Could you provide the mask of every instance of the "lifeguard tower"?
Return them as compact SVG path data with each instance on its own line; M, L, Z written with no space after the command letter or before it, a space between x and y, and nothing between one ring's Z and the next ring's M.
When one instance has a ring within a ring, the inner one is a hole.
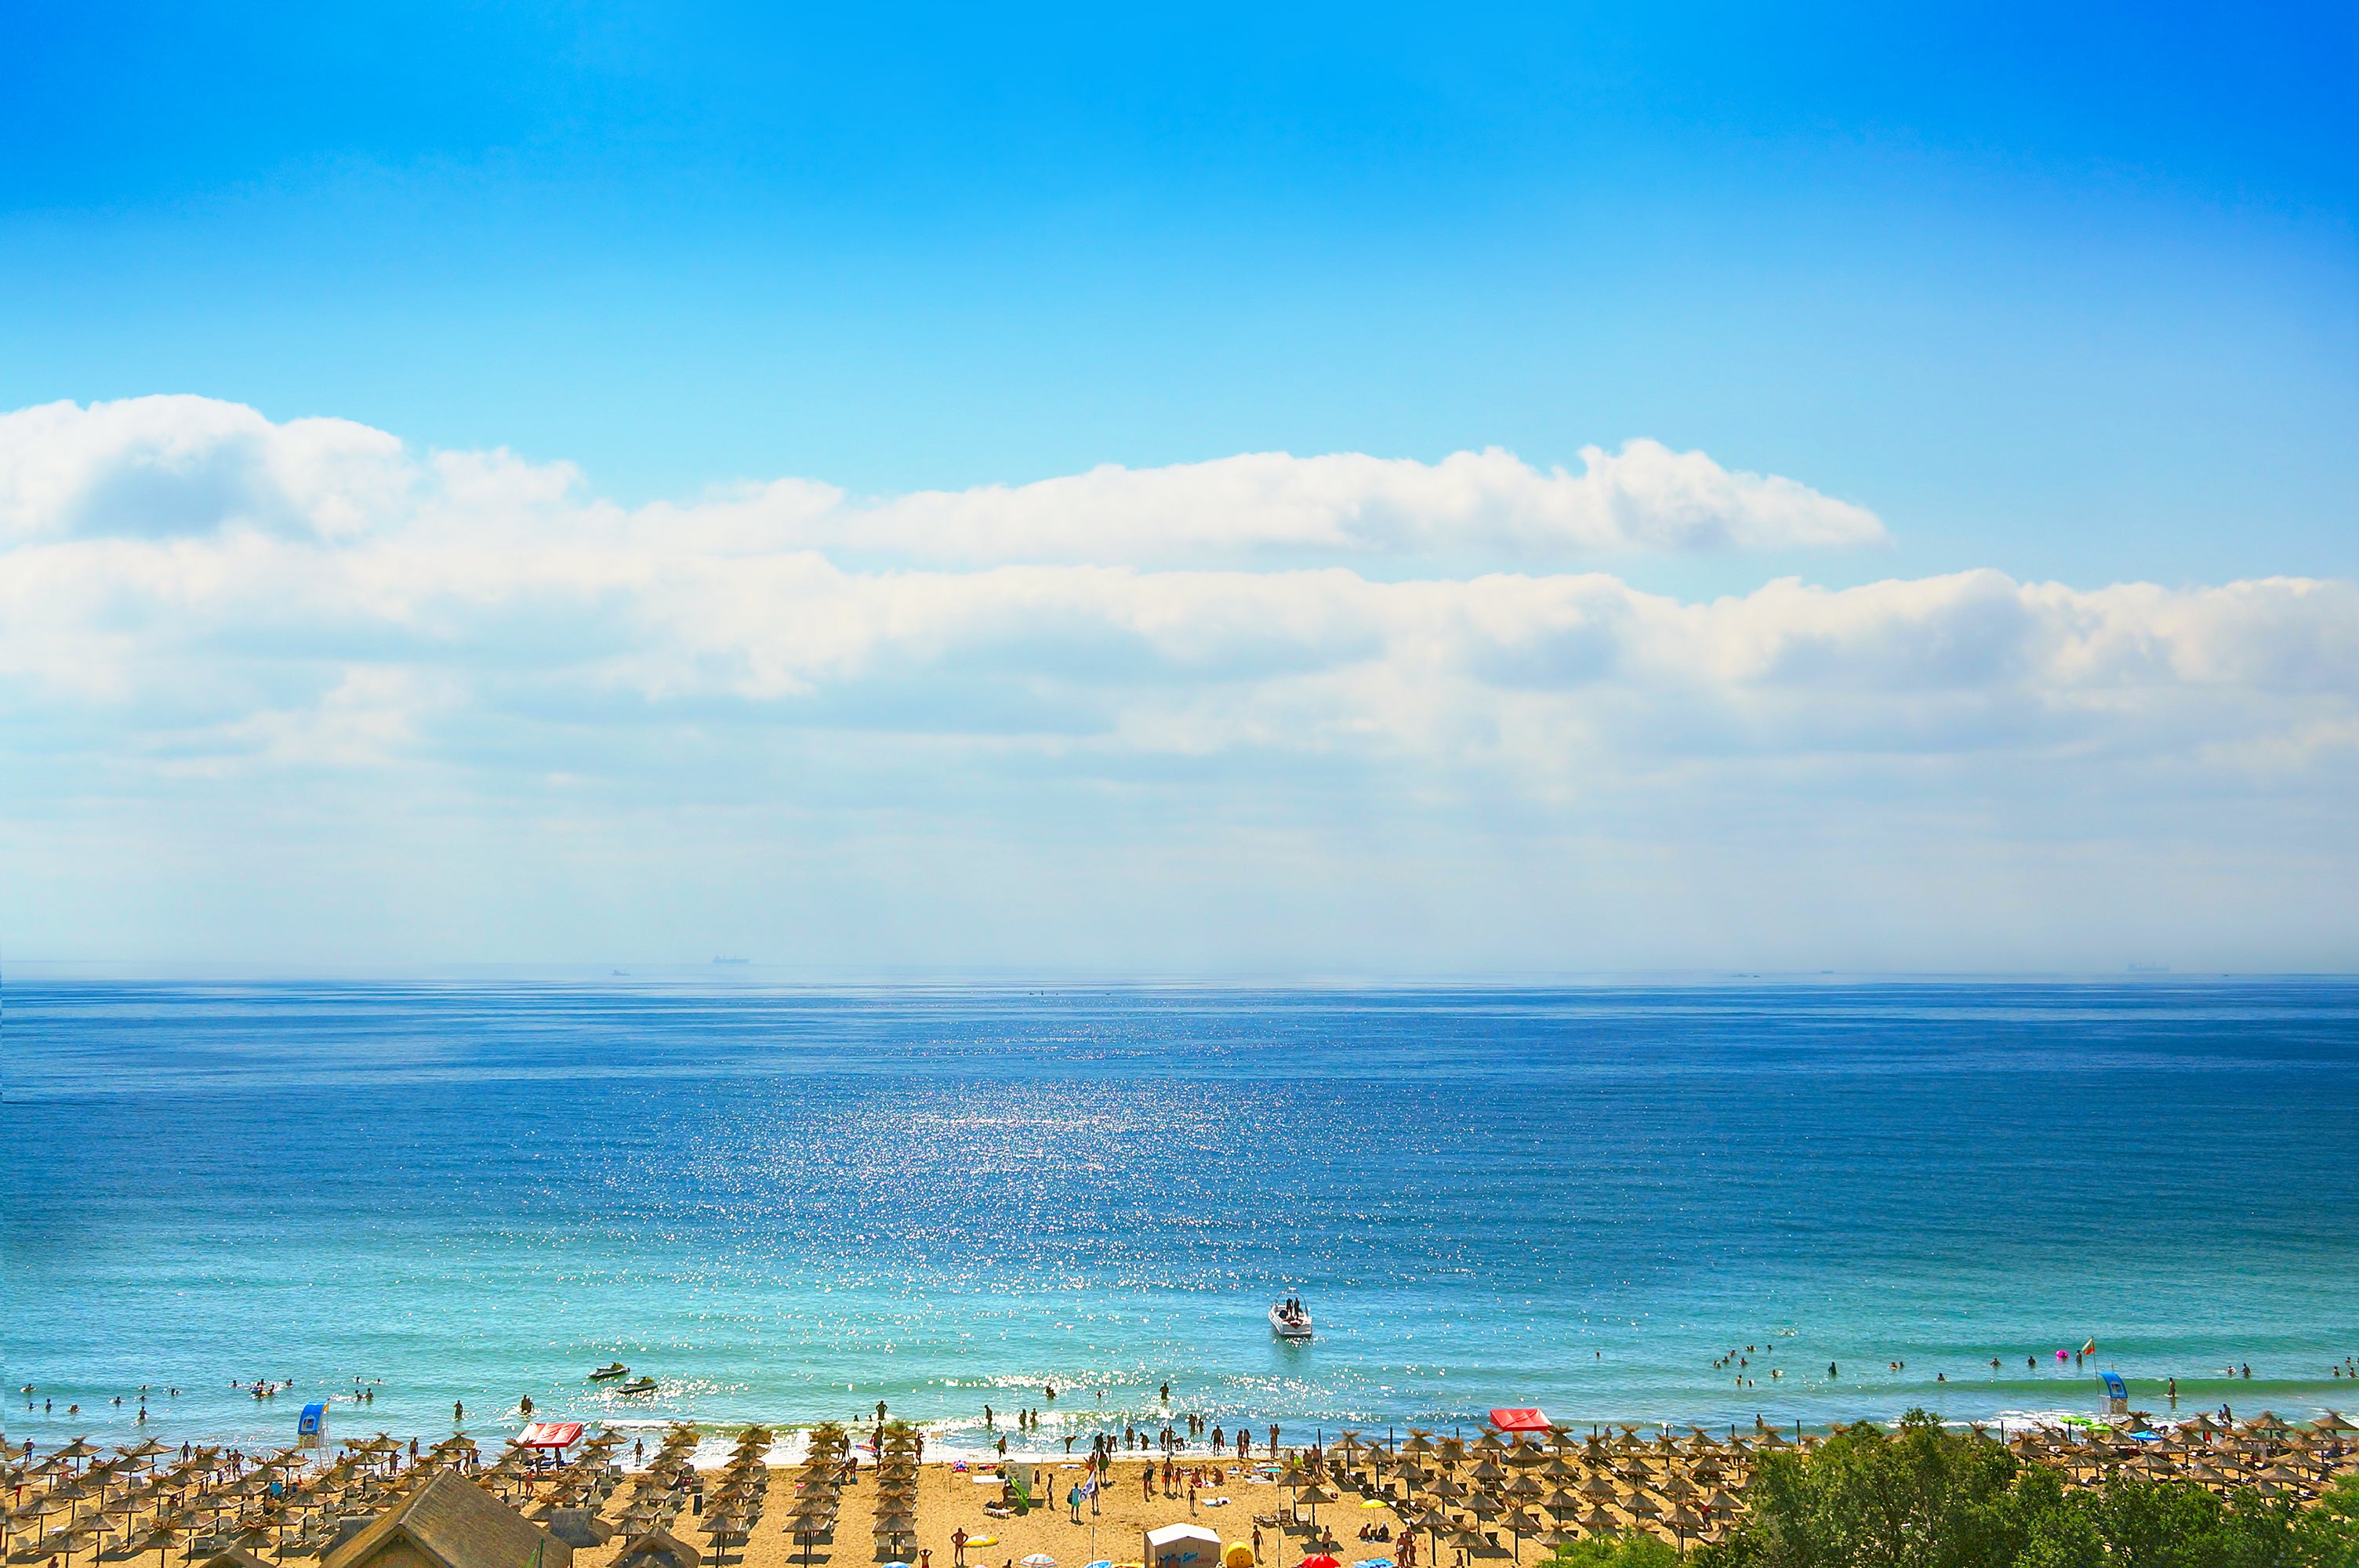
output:
M304 1452L326 1448L329 1441L329 1404L324 1401L313 1401L304 1405L299 1417L296 1448Z
M2099 1374L2104 1392L2104 1414L2114 1417L2125 1417L2130 1414L2125 1381L2117 1372L2105 1371Z

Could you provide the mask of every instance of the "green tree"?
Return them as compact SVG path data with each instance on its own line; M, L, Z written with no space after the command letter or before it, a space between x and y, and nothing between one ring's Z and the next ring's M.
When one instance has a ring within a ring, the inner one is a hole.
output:
M1984 1437L1947 1432L1934 1417L1912 1410L1893 1434L1865 1425L1840 1432L1810 1455L1765 1455L1747 1495L1747 1514L1729 1541L1701 1550L1697 1568L2359 1568L2359 1478L2345 1478L2316 1508L2299 1511L2247 1490L2223 1499L2191 1483L2115 1478L2091 1488L2068 1487L2054 1470L2019 1464L2003 1446Z
M1554 1562L1561 1568L1676 1568L1680 1558L1672 1546L1651 1535L1641 1534L1624 1538L1591 1539L1560 1548Z
M2112 1561L2126 1568L2288 1568L2301 1561L2291 1510L2248 1491L2225 1500L2194 1484L2116 1478L2086 1495L2083 1505L2104 1541Z
M2359 1568L2359 1474L2343 1476L2314 1506L2301 1514L2295 1527L2301 1561L2317 1568Z
M2018 1465L2003 1446L1981 1435L1949 1432L1928 1412L1912 1409L1891 1434L1865 1422L1839 1432L1809 1455L1765 1455L1748 1494L1748 1513L1729 1543L1706 1550L1704 1568L1995 1568L2013 1563L2026 1539L2021 1510L2008 1492Z

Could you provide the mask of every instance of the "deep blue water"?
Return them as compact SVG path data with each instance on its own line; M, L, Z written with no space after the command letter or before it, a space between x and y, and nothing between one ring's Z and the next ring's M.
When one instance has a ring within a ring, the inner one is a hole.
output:
M13 985L6 993L5 1387L34 1383L51 1411L8 1402L8 1436L127 1435L141 1383L161 1435L284 1439L300 1398L377 1378L375 1403L340 1423L437 1434L462 1399L480 1435L530 1393L544 1414L808 1421L888 1403L965 1442L982 1406L1037 1405L1045 1380L1079 1423L1173 1407L1298 1428L1466 1421L1496 1404L1538 1404L1560 1420L1822 1421L1927 1405L1952 1417L2093 1408L2096 1368L2118 1367L2158 1412L2173 1375L2183 1409L2359 1410L2359 1388L2328 1373L2359 1347L2359 985L2347 982L1785 985L1373 992L801 990L621 981L540 985ZM1275 1344L1263 1314L1285 1292L1309 1299L1321 1329L1308 1347ZM582 1373L614 1356L663 1380L651 1401L592 1392ZM292 1377L297 1390L259 1404L228 1383ZM1748 1388L1713 1358L1751 1344ZM2094 1337L2100 1355L2083 1369L2051 1354Z

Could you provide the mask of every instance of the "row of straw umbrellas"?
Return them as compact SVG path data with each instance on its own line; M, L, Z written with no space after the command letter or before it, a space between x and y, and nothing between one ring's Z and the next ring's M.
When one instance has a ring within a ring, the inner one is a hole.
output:
M2056 1469L2071 1482L2092 1486L2117 1477L2192 1483L2222 1495L2246 1490L2300 1505L2312 1501L2339 1477L2359 1468L2359 1428L2330 1410L2302 1428L2267 1411L2245 1423L2223 1422L2207 1415L2163 1431L2142 1427L2104 1431L2038 1424L2012 1432L2005 1440L2020 1459Z
M1756 1443L1721 1441L1697 1428L1688 1436L1641 1438L1636 1427L1579 1439L1561 1426L1540 1436L1488 1432L1472 1441L1416 1429L1398 1445L1367 1443L1353 1432L1288 1465L1279 1477L1297 1508L1316 1507L1352 1495L1387 1505L1408 1529L1427 1535L1435 1552L1451 1550L1461 1559L1506 1553L1518 1560L1527 1541L1549 1549L1591 1537L1653 1532L1681 1543L1718 1538L1741 1507L1757 1447L1786 1445L1777 1434L1766 1432Z
M128 1556L153 1549L160 1561L178 1544L190 1556L232 1545L288 1556L322 1551L347 1518L371 1518L440 1468L473 1464L474 1446L461 1437L449 1440L406 1465L410 1452L386 1434L347 1442L339 1457L314 1470L315 1455L293 1448L258 1455L193 1444L178 1454L154 1440L106 1452L81 1438L43 1456L0 1467L7 1502L0 1519L0 1552L11 1556Z
M632 1539L669 1526L682 1508L697 1478L691 1461L701 1437L694 1424L681 1422L669 1425L649 1461L626 1486L617 1486L606 1495L605 1506L614 1511L614 1528Z
M729 1457L716 1475L699 1528L710 1538L716 1562L724 1560L728 1550L747 1541L761 1516L769 1481L765 1458L775 1438L766 1427L754 1427L739 1434Z
M877 1432L876 1494L871 1531L879 1552L897 1561L908 1554L915 1541L919 1462L922 1441L915 1428L906 1421L895 1421Z
M559 1467L517 1444L487 1467L472 1440L453 1435L423 1453L384 1433L346 1442L331 1464L294 1448L255 1456L211 1446L174 1451L154 1441L106 1451L82 1438L38 1458L0 1463L0 1557L87 1558L156 1551L159 1567L176 1545L191 1560L232 1544L280 1558L315 1555L440 1472L459 1473L544 1521L562 1508L603 1514L626 1541L671 1525L693 1493L717 1560L749 1538L764 1514L773 1432L760 1426L739 1432L726 1463L708 1479L694 1469L698 1429L675 1422L643 1472L625 1485L612 1459L623 1438L605 1429ZM1697 1427L1681 1435L1624 1425L1578 1436L1562 1425L1540 1434L1486 1432L1472 1441L1413 1428L1405 1443L1367 1443L1355 1432L1288 1458L1278 1480L1291 1496L1290 1521L1352 1496L1386 1505L1438 1552L1519 1558L1527 1542L1547 1549L1590 1537L1653 1533L1680 1544L1721 1539L1734 1524L1761 1454L1817 1444L1766 1427L1722 1438ZM2193 1484L2224 1494L2246 1489L2303 1504L2359 1466L2359 1428L2331 1410L2302 1426L2267 1413L2237 1424L2202 1415L2167 1430L2032 1425L1988 1438L2082 1486L2124 1476ZM846 1430L831 1422L812 1430L784 1528L801 1548L831 1539L854 1464ZM880 1553L903 1557L914 1543L920 1433L898 1421L878 1430L874 1536Z
M812 1547L821 1541L831 1541L841 1506L841 1493L850 1477L853 1463L849 1435L842 1427L832 1422L821 1424L811 1432L804 1461L794 1475L794 1499L785 1528L809 1560Z
M1547 1549L1589 1538L1653 1533L1680 1544L1722 1539L1733 1528L1761 1454L1817 1445L1815 1435L1789 1441L1775 1429L1756 1425L1755 1435L1721 1438L1698 1427L1676 1437L1667 1427L1650 1437L1627 1425L1579 1437L1560 1425L1540 1435L1487 1432L1472 1442L1413 1429L1406 1443L1371 1443L1353 1432L1288 1463L1280 1478L1297 1509L1330 1504L1353 1495L1388 1505L1407 1526L1464 1562L1477 1555L1519 1555L1527 1541ZM2188 1481L2223 1494L2246 1489L2303 1504L2359 1465L2359 1428L2330 1410L2302 1428L2267 1413L2237 1426L2201 1416L2168 1432L2031 1426L2006 1439L2019 1459L2056 1468L2071 1481L2093 1486L2117 1475Z
M507 1500L524 1503L538 1493L549 1507L566 1506L598 1486L619 1439L610 1432L588 1443L571 1463L554 1472L541 1469L532 1451L514 1445L496 1465L484 1468L473 1441L456 1434L423 1451L384 1433L345 1441L334 1459L321 1465L319 1453L293 1447L251 1455L216 1446L190 1446L178 1453L153 1440L107 1452L81 1438L40 1457L0 1465L5 1511L0 1511L0 1555L71 1561L75 1556L124 1558L154 1550L160 1564L177 1546L190 1560L233 1546L277 1557L314 1556L445 1470L467 1476Z

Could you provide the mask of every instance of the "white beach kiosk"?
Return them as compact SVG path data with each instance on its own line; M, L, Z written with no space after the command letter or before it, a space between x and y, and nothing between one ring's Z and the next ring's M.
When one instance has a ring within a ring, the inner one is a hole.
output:
M1219 1535L1205 1527L1190 1523L1178 1523L1147 1530L1145 1535L1144 1568L1218 1568L1222 1559L1222 1543Z

